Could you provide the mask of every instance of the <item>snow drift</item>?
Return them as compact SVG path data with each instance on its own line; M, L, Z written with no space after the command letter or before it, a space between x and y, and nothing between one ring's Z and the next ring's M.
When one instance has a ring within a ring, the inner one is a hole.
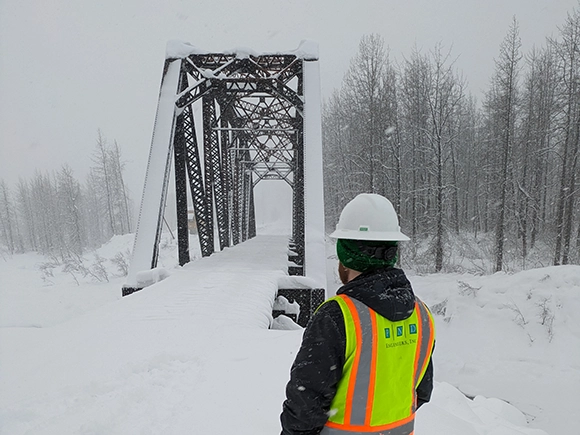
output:
M280 432L278 419L290 368L301 340L302 330L268 330L276 289L285 279L286 237L262 236L180 268L167 259L175 257L175 244L165 243L160 263L171 276L130 297L120 298L121 277L115 277L112 263L110 283L81 282L79 286L65 274L55 273L52 285L42 281L36 265L41 259L31 254L15 256L0 263L1 284L0 295L0 433L13 434L227 434L267 434ZM438 331L435 364L436 385L432 402L418 410L416 434L437 435L537 435L562 432L579 426L573 388L580 385L580 323L576 314L580 308L580 266L564 266L527 271L512 275L431 275L410 277L417 293L434 309ZM120 245L113 249L104 246L99 252L109 256L126 248ZM329 275L332 280L335 263L330 259Z

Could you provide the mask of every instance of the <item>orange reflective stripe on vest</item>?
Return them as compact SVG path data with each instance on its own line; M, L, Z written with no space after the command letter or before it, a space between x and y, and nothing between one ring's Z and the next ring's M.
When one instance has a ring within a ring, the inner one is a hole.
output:
M416 389L426 371L434 341L434 326L431 314L421 301L416 300L414 313L408 319L398 322L393 322L381 316L356 299L344 295L340 295L328 300L335 300L341 308L345 322L346 344L343 377L339 383L332 403L327 423L321 434L326 435L344 433L357 434L409 435L413 433L414 417L416 406Z
M434 322L431 314L424 304L417 300L415 310L419 318L419 332L418 337L419 343L414 366L415 380L413 394L416 395L416 389L423 377L427 369L431 354L434 345L435 333ZM412 405L412 411L416 411L416 397Z

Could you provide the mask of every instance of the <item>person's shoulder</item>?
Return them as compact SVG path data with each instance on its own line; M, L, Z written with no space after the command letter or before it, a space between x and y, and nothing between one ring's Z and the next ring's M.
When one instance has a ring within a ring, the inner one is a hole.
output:
M305 335L306 339L317 339L312 337L331 337L334 333L338 337L343 337L345 333L344 316L338 301L334 297L328 299L317 309L306 328Z
M324 301L321 305L320 305L316 311L316 315L324 316L334 314L341 311L341 309L338 300L338 296L334 296Z
M335 324L343 323L343 315L342 310L338 301L338 297L335 296L328 299L321 304L317 309L312 318L312 322L319 323L327 323L331 322Z

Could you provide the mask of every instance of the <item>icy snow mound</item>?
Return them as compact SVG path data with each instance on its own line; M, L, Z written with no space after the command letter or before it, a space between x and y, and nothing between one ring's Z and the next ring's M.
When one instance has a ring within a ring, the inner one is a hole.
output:
M489 276L477 276L465 274L439 274L410 277L415 291L430 307L434 315L437 329L437 342L435 352L436 379L451 383L470 396L500 397L522 411L531 425L555 433L564 432L571 427L580 427L580 415L574 410L577 399L577 387L580 383L580 266L568 265L529 270L513 274L499 273Z
M427 434L432 435L548 435L542 430L528 428L524 414L515 407L504 401L497 399L478 396L471 400L450 384L436 382L431 402L420 409L417 414L415 435Z

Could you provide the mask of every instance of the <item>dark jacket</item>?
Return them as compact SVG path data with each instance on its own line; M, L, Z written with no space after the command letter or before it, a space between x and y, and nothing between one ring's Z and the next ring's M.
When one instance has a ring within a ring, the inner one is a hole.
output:
M310 321L304 333L302 344L291 370L291 378L286 388L286 398L281 416L282 435L318 435L327 421L327 414L341 376L345 358L346 336L343 314L337 302L331 301L322 305ZM408 318L413 312L416 299L410 284L403 271L399 269L388 268L361 274L338 290L336 294L344 294L357 299L389 320L398 321ZM433 384L433 367L430 359L427 370L416 391L419 407L430 400Z

